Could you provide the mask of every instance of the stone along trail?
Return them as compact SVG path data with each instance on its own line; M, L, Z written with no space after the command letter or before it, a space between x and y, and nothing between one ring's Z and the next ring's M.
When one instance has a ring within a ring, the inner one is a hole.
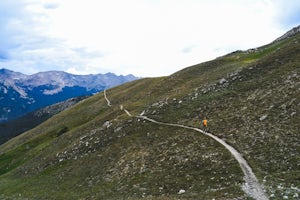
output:
M237 150L223 140L216 136L211 133L206 132L198 128L177 124L161 122L155 120L147 117L145 116L139 115L134 117L146 120L153 123L161 125L177 127L181 128L188 129L199 132L209 137L210 137L222 145L232 154L239 164L244 174L244 180L245 182L242 188L245 193L251 197L257 200L268 200L268 198L259 182L258 181L252 169L248 164L247 162ZM122 104L119 109L123 110L128 116L132 117L132 114L127 110L123 108ZM104 89L104 96L107 102L107 105L111 107L111 104L106 95L106 91Z

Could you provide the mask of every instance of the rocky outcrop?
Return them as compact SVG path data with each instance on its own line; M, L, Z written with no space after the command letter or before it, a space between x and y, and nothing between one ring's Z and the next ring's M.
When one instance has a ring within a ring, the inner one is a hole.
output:
M286 33L282 36L276 39L275 42L281 41L282 40L293 36L300 32L300 26L296 26L298 27L295 27L291 30Z

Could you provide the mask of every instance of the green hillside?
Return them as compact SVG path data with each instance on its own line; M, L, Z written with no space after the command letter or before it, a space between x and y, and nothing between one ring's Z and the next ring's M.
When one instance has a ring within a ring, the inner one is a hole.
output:
M142 114L158 121L202 128L201 121L204 116L208 117L209 131L225 141L239 151L249 164L259 181L264 187L270 199L299 199L300 177L300 147L299 143L300 117L300 34L293 36L256 49L245 51L237 51L217 59L187 68L167 77L140 79L106 91L106 95L112 105L110 107L102 92L81 102L69 109L56 115L37 127L19 136L0 146L0 199L153 199L158 200L181 199L252 199L243 190L243 172L234 157L219 143L203 134L192 130L156 124L134 116ZM128 116L124 110L128 110L133 116Z

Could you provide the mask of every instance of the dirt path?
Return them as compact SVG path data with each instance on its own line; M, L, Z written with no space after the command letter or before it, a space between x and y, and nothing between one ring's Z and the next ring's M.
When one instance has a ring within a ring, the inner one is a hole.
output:
M111 103L107 97L106 93L106 89L104 89L104 97L107 102L107 104L110 108L112 106Z
M159 122L157 121L144 116L137 116L135 117L140 118L157 124L162 125L177 127L193 130L199 132L208 136L212 138L221 144L227 149L230 151L230 152L238 162L244 174L244 178L245 184L243 185L243 189L245 193L249 195L251 197L257 200L268 200L268 198L264 192L255 175L245 159L244 159L238 151L221 139L214 135L197 128L182 125L169 123Z
M253 198L257 200L268 200L268 198L264 191L262 187L259 183L255 175L252 170L252 169L248 164L247 162L237 150L218 137L210 133L204 131L198 128L177 124L161 122L155 120L147 117L139 115L134 117L146 120L156 124L170 126L188 129L199 132L210 137L221 144L222 145L228 150L230 151L230 152L238 162L244 174L244 180L245 182L242 189L248 195ZM124 109L122 104L120 107L128 116L132 117L132 115L128 110ZM108 106L111 106L110 102L107 98L104 90L104 96L108 103Z

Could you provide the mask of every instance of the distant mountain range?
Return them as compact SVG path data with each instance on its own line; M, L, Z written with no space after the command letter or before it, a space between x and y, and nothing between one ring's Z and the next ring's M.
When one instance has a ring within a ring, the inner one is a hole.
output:
M122 76L118 76L112 73L89 75L76 75L60 71L54 71L42 72L31 75L27 75L6 69L0 69L0 122L2 122L17 118L27 113L46 106L74 97L94 94L101 91L106 88L110 88L121 84L130 81L137 79L138 78L132 75Z

